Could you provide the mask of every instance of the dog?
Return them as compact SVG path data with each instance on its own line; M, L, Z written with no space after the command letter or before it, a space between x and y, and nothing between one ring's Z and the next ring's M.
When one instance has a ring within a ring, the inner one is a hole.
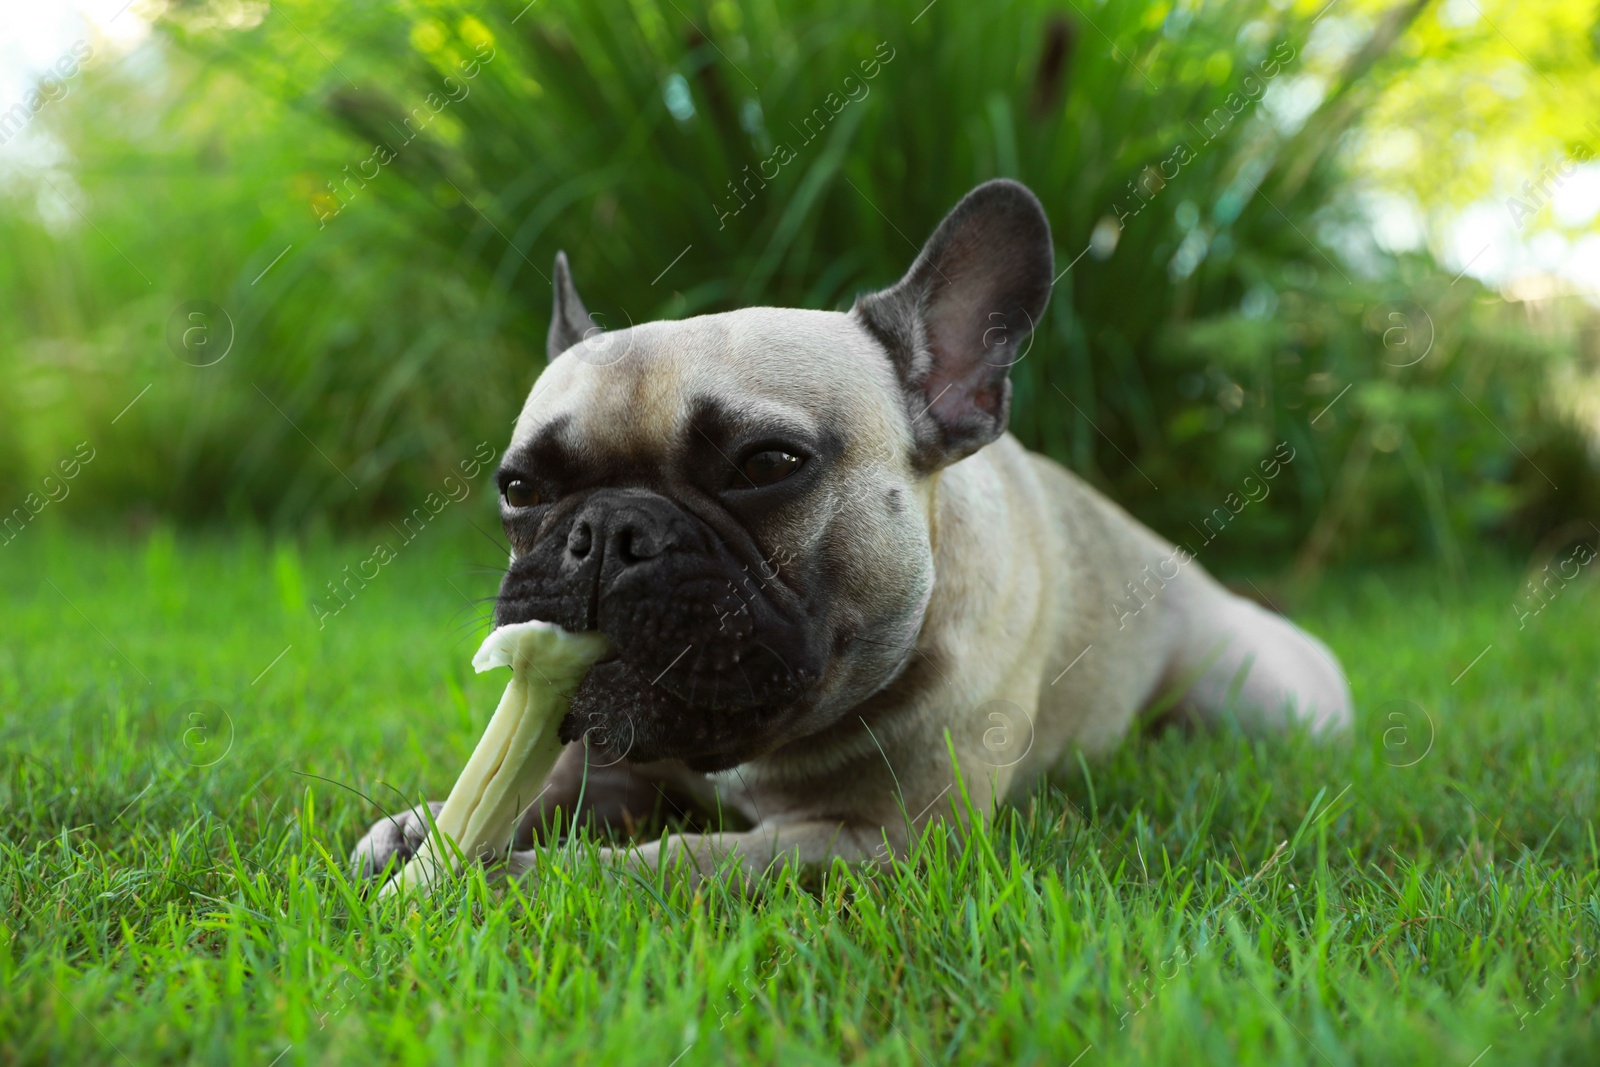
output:
M1074 760L1110 750L1153 708L1202 727L1228 721L1255 735L1299 726L1328 738L1352 719L1350 691L1334 653L1290 621L1228 591L1194 561L1056 462L1028 451L1007 432L1012 367L1049 301L1055 267L1049 224L1038 199L1020 183L997 179L976 187L942 221L898 284L858 298L849 313L759 307L601 332L591 322L558 253L547 365L521 411L497 476L510 560L495 607L496 625L539 619L607 634L615 651L579 684L560 730L566 746L544 793L524 818L504 867L514 876L537 872L541 842L559 810L568 825L622 825L660 804L720 813L722 827L601 852L608 861L651 869L683 862L691 878L725 875L757 884L778 866L887 862L933 819L965 824ZM376 823L352 858L368 874L413 854L428 830L422 806Z

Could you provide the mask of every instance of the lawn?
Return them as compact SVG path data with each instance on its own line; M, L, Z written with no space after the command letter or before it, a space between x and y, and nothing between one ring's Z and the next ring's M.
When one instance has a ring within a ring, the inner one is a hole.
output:
M551 851L548 876L533 898L465 876L412 913L368 906L347 879L343 857L374 817L420 795L442 798L492 710L505 678L469 670L499 551L464 522L431 528L320 628L305 601L372 553L368 542L311 535L294 546L260 536L78 535L41 524L1 551L0 1060L7 1063L615 1063L654 1065L742 1062L1193 1064L1321 1063L1592 1064L1600 1052L1600 923L1595 808L1600 771L1600 599L1591 580L1576 582L1518 629L1519 564L1479 562L1459 588L1425 568L1337 573L1296 603L1296 614L1344 657L1361 712L1345 746L1171 733L1140 740L1024 801L964 843L930 834L913 863L882 873L837 869L818 885L781 880L759 904L605 875L581 841Z

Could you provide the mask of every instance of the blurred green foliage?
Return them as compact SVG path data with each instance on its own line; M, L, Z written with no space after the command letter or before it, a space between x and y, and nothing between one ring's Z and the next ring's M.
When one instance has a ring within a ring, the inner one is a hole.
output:
M1245 4L995 2L984 4L762 0L409 4L352 8L293 1L265 6L174 4L153 43L119 63L86 71L89 89L51 121L72 162L1 204L0 370L17 388L0 397L0 502L18 498L80 439L101 449L59 508L83 518L142 509L184 521L367 522L410 509L483 439L498 447L542 363L552 255L565 248L588 306L606 327L756 304L847 308L856 293L894 281L944 212L977 181L1010 175L1034 188L1051 216L1062 277L1034 344L1015 371L1014 432L1096 482L1166 535L1183 540L1283 442L1295 451L1289 474L1203 557L1298 553L1307 570L1335 556L1431 553L1458 566L1466 542L1487 536L1526 542L1568 517L1597 511L1593 458L1551 385L1574 359L1570 327L1530 331L1514 309L1419 255L1394 257L1373 244L1339 146L1420 59L1406 43L1421 2L1339 11L1359 43L1341 53L1311 48L1314 12ZM176 307L209 299L232 321L205 322L213 354L232 332L226 359L191 367L168 350Z

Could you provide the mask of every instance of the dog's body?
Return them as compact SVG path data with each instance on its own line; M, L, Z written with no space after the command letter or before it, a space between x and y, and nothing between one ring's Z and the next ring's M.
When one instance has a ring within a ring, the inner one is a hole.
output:
M656 795L739 811L753 826L747 831L672 835L663 847L688 854L702 873L727 856L752 876L782 859L808 864L883 858L899 850L918 824L958 812L956 766L973 805L983 812L1071 758L1112 748L1152 703L1206 724L1226 716L1257 732L1301 722L1336 731L1350 718L1349 691L1330 651L1287 621L1225 591L1196 564L1071 474L1005 435L1012 356L1048 301L1052 266L1048 226L1031 192L1003 180L976 189L946 218L903 281L841 313L757 308L595 336L559 257L550 363L519 417L501 474L503 520L514 551L496 612L498 624L537 618L608 633L619 653L585 678L562 730L570 744L526 828L533 832L557 808L607 821L645 812ZM422 815L382 820L356 849L364 866L407 854L426 832ZM661 842L614 853L621 862L656 863ZM536 851L513 852L512 870L536 867Z

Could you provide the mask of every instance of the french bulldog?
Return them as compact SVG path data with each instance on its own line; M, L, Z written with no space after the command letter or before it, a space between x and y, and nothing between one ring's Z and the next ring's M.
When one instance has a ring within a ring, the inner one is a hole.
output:
M495 609L496 625L539 619L607 635L615 652L580 683L560 731L568 745L506 858L512 875L538 869L537 843L554 818L621 824L659 803L721 813L721 827L603 851L618 864L683 863L691 877L731 876L757 882L777 866L887 861L932 819L967 822L1075 760L1113 748L1151 708L1202 726L1228 721L1253 734L1299 726L1330 737L1351 721L1350 690L1332 651L1290 621L1226 590L1185 550L1159 537L1061 465L1027 450L1007 431L1012 367L1050 299L1054 261L1049 223L1035 195L1013 180L980 184L945 217L899 283L857 299L849 313L759 307L601 332L592 323L558 254L547 364L521 411L498 473L501 519L512 551ZM377 822L352 859L366 873L411 855L428 830L422 807Z

